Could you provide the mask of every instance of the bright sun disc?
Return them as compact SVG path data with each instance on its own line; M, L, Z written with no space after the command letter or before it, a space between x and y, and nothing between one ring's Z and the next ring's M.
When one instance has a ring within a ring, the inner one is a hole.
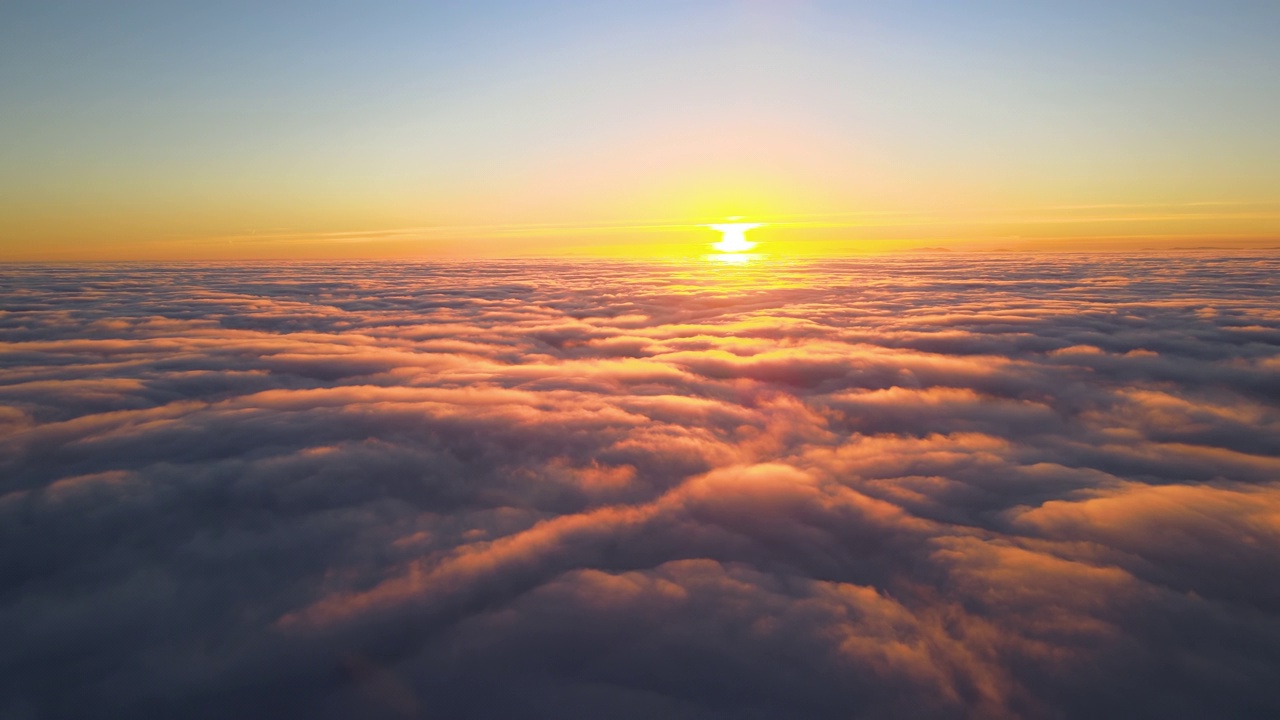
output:
M754 248L756 243L746 240L745 233L750 230L761 226L761 223L729 223L727 224L716 224L706 226L722 233L722 240L712 246L716 249L726 253L741 253L746 252Z

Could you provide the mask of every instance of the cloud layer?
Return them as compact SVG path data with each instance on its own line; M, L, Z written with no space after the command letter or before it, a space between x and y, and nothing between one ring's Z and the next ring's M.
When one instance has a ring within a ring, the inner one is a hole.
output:
M0 717L759 718L1275 717L1280 704L1280 305L1280 261L1242 257L949 256L795 264L677 266L595 262L521 264L9 267L0 294Z

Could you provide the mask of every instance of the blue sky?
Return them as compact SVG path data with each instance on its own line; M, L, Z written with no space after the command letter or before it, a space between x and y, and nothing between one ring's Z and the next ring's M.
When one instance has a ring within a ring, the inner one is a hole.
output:
M498 3L28 3L0 7L0 132L0 244L7 248L35 237L65 247L107 248L145 238L157 243L278 230L305 233L538 223L624 223L742 213L772 216L874 212L953 213L965 208L1027 208L1079 204L1271 203L1280 195L1280 144L1272 128L1279 113L1280 7L1273 3L831 3L795 2ZM1248 226L1254 234L1270 232L1269 219Z

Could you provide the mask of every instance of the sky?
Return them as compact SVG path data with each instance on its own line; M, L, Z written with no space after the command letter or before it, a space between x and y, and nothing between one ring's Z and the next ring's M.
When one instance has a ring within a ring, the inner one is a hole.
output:
M32 2L0 3L0 260L101 260L436 257L561 254L683 256L719 238L703 225L735 217L766 224L751 234L769 252L838 254L927 247L1068 250L1280 246L1280 83L1280 6L1273 2L808 2L803 1L306 3Z

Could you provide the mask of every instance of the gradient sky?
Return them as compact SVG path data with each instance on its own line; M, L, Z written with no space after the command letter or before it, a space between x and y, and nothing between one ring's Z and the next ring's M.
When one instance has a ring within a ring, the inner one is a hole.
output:
M775 250L839 252L922 246L1082 249L1203 245L1280 246L1280 42L1280 4L1273 2L759 2L509 2L341 3L6 2L0 5L0 260L488 255L558 253L661 254L717 239L701 225L735 215L770 224L752 234Z

